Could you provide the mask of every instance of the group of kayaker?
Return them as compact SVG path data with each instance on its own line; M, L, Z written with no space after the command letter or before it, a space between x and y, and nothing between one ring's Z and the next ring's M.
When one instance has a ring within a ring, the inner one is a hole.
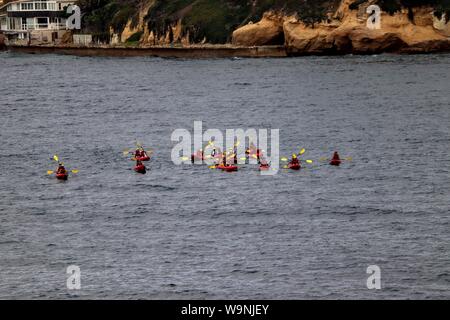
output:
M238 164L238 152L237 148L238 144L237 142L233 148L229 150L233 150L227 153L227 151L221 152L219 148L215 147L211 141L205 149L211 146L211 151L209 155L202 149L191 155L191 162L193 163L198 160L214 159L215 164L209 167L229 172L238 170L237 164ZM251 142L249 148L245 150L246 157L241 160L247 161L251 157L255 158L259 166L259 170L270 170L270 164L266 159L263 150L259 149ZM302 166L299 156L304 154L305 150L304 148L297 154L293 154L291 159L282 158L282 161L289 161L287 165L283 168L295 170L300 170ZM335 166L339 166L342 161L339 156L338 152L334 152L329 164ZM307 163L313 163L313 160L306 160Z
M238 169L237 144L233 151L228 153L226 151L221 152L219 148L213 147L209 156L205 154L202 148L190 157L193 164L196 159L200 160L214 159L215 164L209 168L220 169L227 172L237 171ZM150 154L154 151L146 152L142 146L138 146L132 154L133 155L132 160L137 161L134 167L134 171L141 174L145 174L147 169L143 162L149 161L151 159ZM251 157L255 158L259 166L259 170L270 170L270 164L264 155L263 150L259 149L252 144L245 151L246 158L241 159L247 161ZM291 159L281 158L282 161L288 161L288 164L283 168L295 170L300 170L302 167L302 163L299 157L305 153L305 149L303 149L297 154L293 154ZM58 162L58 166L56 171L48 171L48 174L55 174L57 179L62 180L68 180L69 172L65 167L63 163L59 161L58 157L55 155L52 159ZM343 160L339 156L338 152L334 152L329 164L333 166L340 166ZM313 160L305 160L306 163L313 163ZM124 155L130 154L130 151L124 151ZM79 170L71 170L72 173L77 173ZM351 158L347 158L346 160L351 160Z

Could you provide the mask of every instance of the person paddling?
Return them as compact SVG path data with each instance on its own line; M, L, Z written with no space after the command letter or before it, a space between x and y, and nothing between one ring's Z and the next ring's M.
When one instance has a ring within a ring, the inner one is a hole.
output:
M335 166L339 166L341 163L342 162L339 155L337 151L335 152L334 152L333 156L329 164Z
M295 170L300 170L301 168L301 164L296 154L293 154L291 159L288 165L289 168Z
M56 174L60 175L58 174L67 174L67 171L62 163L59 163L58 166L56 173Z
M290 164L292 164L296 165L300 164L299 160L296 154L293 154L291 160L290 159Z
M143 149L139 147L140 148L136 148L135 153L135 155L134 155L136 159L139 158L141 158L143 155Z

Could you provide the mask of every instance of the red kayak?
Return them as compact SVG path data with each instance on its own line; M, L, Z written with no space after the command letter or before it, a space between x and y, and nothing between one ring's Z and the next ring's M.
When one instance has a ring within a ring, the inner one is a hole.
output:
M299 170L301 169L301 165L299 163L295 163L295 164L290 163L288 166L289 169L295 170Z
M134 170L138 173L145 174L146 172L146 167L143 165L136 165L134 168Z
M341 160L331 160L329 164L333 166L340 166L341 162Z
M231 172L238 171L238 167L233 165L229 165L225 166L223 165L219 165L218 164L217 169L220 169L227 172Z
M68 173L56 173L56 178L59 180L68 180Z

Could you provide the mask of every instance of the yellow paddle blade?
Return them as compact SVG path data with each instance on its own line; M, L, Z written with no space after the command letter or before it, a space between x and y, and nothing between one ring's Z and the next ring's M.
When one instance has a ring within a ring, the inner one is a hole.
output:
M253 158L257 159L257 155L253 154L255 155L252 155Z
M303 155L306 151L304 148L300 150L299 155Z
M189 160L189 157L182 157L181 159L182 161L186 161Z
M313 160L306 160L306 163L311 164L313 163Z
M71 172L75 174L80 172L78 171L80 170L73 169L75 170L71 170Z
M243 161L247 160L247 158L246 157L242 157L242 158L239 159Z
M211 165L213 166L209 166L209 169L216 169L216 165Z
M289 160L285 157L282 157L280 160L284 162L288 161Z
M235 145L237 148L240 144L240 141L237 141Z
M350 161L354 160L353 159L352 157L348 157L346 158L345 159L345 160Z
M296 156L298 155L294 154L292 156L294 159L298 157Z
M54 155L53 158L55 161L59 161L59 159L57 155Z
M53 174L55 172L51 170L48 170L47 173L49 175Z
M329 159L326 157L322 157L318 160L321 161L326 161Z
M285 169L286 169L290 168L286 165L282 167Z

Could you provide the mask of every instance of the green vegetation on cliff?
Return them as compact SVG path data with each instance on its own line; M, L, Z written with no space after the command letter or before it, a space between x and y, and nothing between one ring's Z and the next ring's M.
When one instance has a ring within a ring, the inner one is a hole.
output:
M261 19L265 11L281 11L287 13L296 13L300 19L309 24L313 24L326 19L327 10L334 7L339 0L316 0L312 1L304 0L170 0L80 0L79 3L83 13L83 25L84 31L99 35L108 36L110 29L117 33L121 32L129 20L136 23L139 10L143 5L153 3L144 19L150 30L158 36L165 34L170 31L169 27L174 25L181 18L183 35L189 33L191 42L199 42L205 39L211 43L224 43L230 41L232 33L236 28L251 21L255 22Z
M110 28L112 28L114 32L119 33L122 31L129 19L136 21L138 11L136 6L141 0L79 0L78 3L81 8L82 14L83 12L82 21L83 31L91 33L101 39L105 40L109 39Z

